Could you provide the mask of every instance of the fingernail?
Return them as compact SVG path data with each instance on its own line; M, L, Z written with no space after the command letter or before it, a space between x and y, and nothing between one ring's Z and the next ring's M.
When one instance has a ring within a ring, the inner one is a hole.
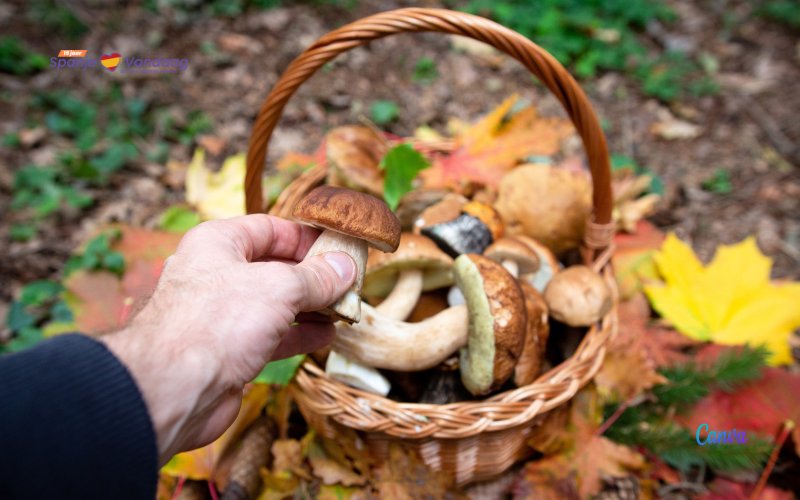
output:
M323 254L323 257L326 261L335 271L342 281L348 281L352 279L355 273L355 264L350 256L342 252L332 252Z

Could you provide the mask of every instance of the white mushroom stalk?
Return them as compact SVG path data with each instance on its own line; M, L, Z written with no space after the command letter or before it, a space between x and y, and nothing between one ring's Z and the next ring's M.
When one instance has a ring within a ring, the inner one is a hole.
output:
M331 230L324 230L309 250L306 258L332 251L340 251L349 254L355 262L357 267L356 279L351 287L342 297L328 308L342 318L351 318L358 321L361 314L361 291L363 284L368 249L366 241Z
M371 367L401 371L419 371L434 367L446 359L460 348L466 345L468 336L468 311L466 305L449 308L421 322L410 323L382 316L372 307L365 303L362 307L362 319L360 323L350 325L343 322L336 323L337 334L331 347L346 357Z
M389 381L379 372L373 368L360 364L341 355L335 351L331 351L328 357L325 370L330 377L356 388L383 396L387 395L391 388Z
M416 305L422 292L423 286L423 271L418 269L407 269L400 272L395 285L392 291L375 309L378 314L387 318L403 321L407 319Z

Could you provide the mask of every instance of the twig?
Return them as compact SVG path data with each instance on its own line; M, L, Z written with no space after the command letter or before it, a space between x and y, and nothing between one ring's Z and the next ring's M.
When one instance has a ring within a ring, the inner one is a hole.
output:
M207 481L209 491L211 496L212 500L219 500L219 499L216 488L214 484L211 480Z
M602 436L622 415L634 402L636 398L631 398L622 403L609 418L604 421L600 427L596 431L595 435Z
M800 162L800 148L796 147L791 139L785 135L781 129L770 116L769 112L760 104L754 99L740 92L739 97L746 103L744 108L749 116L763 131L776 150L785 158L787 158L796 165Z
M776 443L771 453L765 468L761 475L757 484L750 496L750 500L754 500L758 498L766 484L769 477L776 463L780 450L795 426L794 420L786 420L781 426L775 441Z
M174 491L173 490L172 500L176 500L180 495L183 488L186 480L186 476L181 476L178 481L178 482Z

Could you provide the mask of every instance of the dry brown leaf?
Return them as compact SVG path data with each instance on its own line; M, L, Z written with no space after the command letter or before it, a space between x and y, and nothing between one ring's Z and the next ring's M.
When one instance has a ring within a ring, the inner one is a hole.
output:
M379 498L404 499L433 498L443 498L449 491L451 483L445 475L434 471L427 467L417 454L394 443L389 445L389 451L387 460L375 470L373 482Z
M632 449L615 443L597 434L600 421L600 406L592 388L582 390L573 400L571 424L569 430L572 444L559 454L532 461L524 466L514 492L516 498L588 498L600 492L603 486L603 477L625 477L636 471L642 470L646 465L643 457Z
M316 441L312 441L309 445L308 452L308 458L315 476L319 477L323 483L328 485L339 484L346 486L362 485L366 483L365 477L355 471L351 468L328 456L323 448Z

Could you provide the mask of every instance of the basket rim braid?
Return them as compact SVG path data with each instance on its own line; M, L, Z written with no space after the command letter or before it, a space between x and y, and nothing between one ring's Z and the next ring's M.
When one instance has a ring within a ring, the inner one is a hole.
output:
M542 48L521 35L490 20L470 14L442 9L408 8L379 13L348 24L321 37L290 64L262 104L250 138L245 185L247 213L259 213L265 210L261 182L269 140L285 105L299 87L322 66L340 53L388 35L407 32L438 32L465 36L484 42L517 59L537 77L559 100L582 138L592 176L593 190L593 212L585 230L583 260L601 275L612 291L613 307L599 323L591 327L572 356L536 379L533 383L480 400L441 405L399 402L351 387L330 378L310 359L303 363L294 381L293 393L300 408L328 417L347 427L404 440L456 439L471 438L487 433L529 426L538 417L569 401L597 372L603 361L609 337L616 332L618 293L610 262L613 238L611 176L606 140L597 117L585 93L561 64ZM324 182L326 166L320 165L304 173L285 189L270 212L286 218L296 202L310 190ZM459 483L474 479L475 474L459 472Z

